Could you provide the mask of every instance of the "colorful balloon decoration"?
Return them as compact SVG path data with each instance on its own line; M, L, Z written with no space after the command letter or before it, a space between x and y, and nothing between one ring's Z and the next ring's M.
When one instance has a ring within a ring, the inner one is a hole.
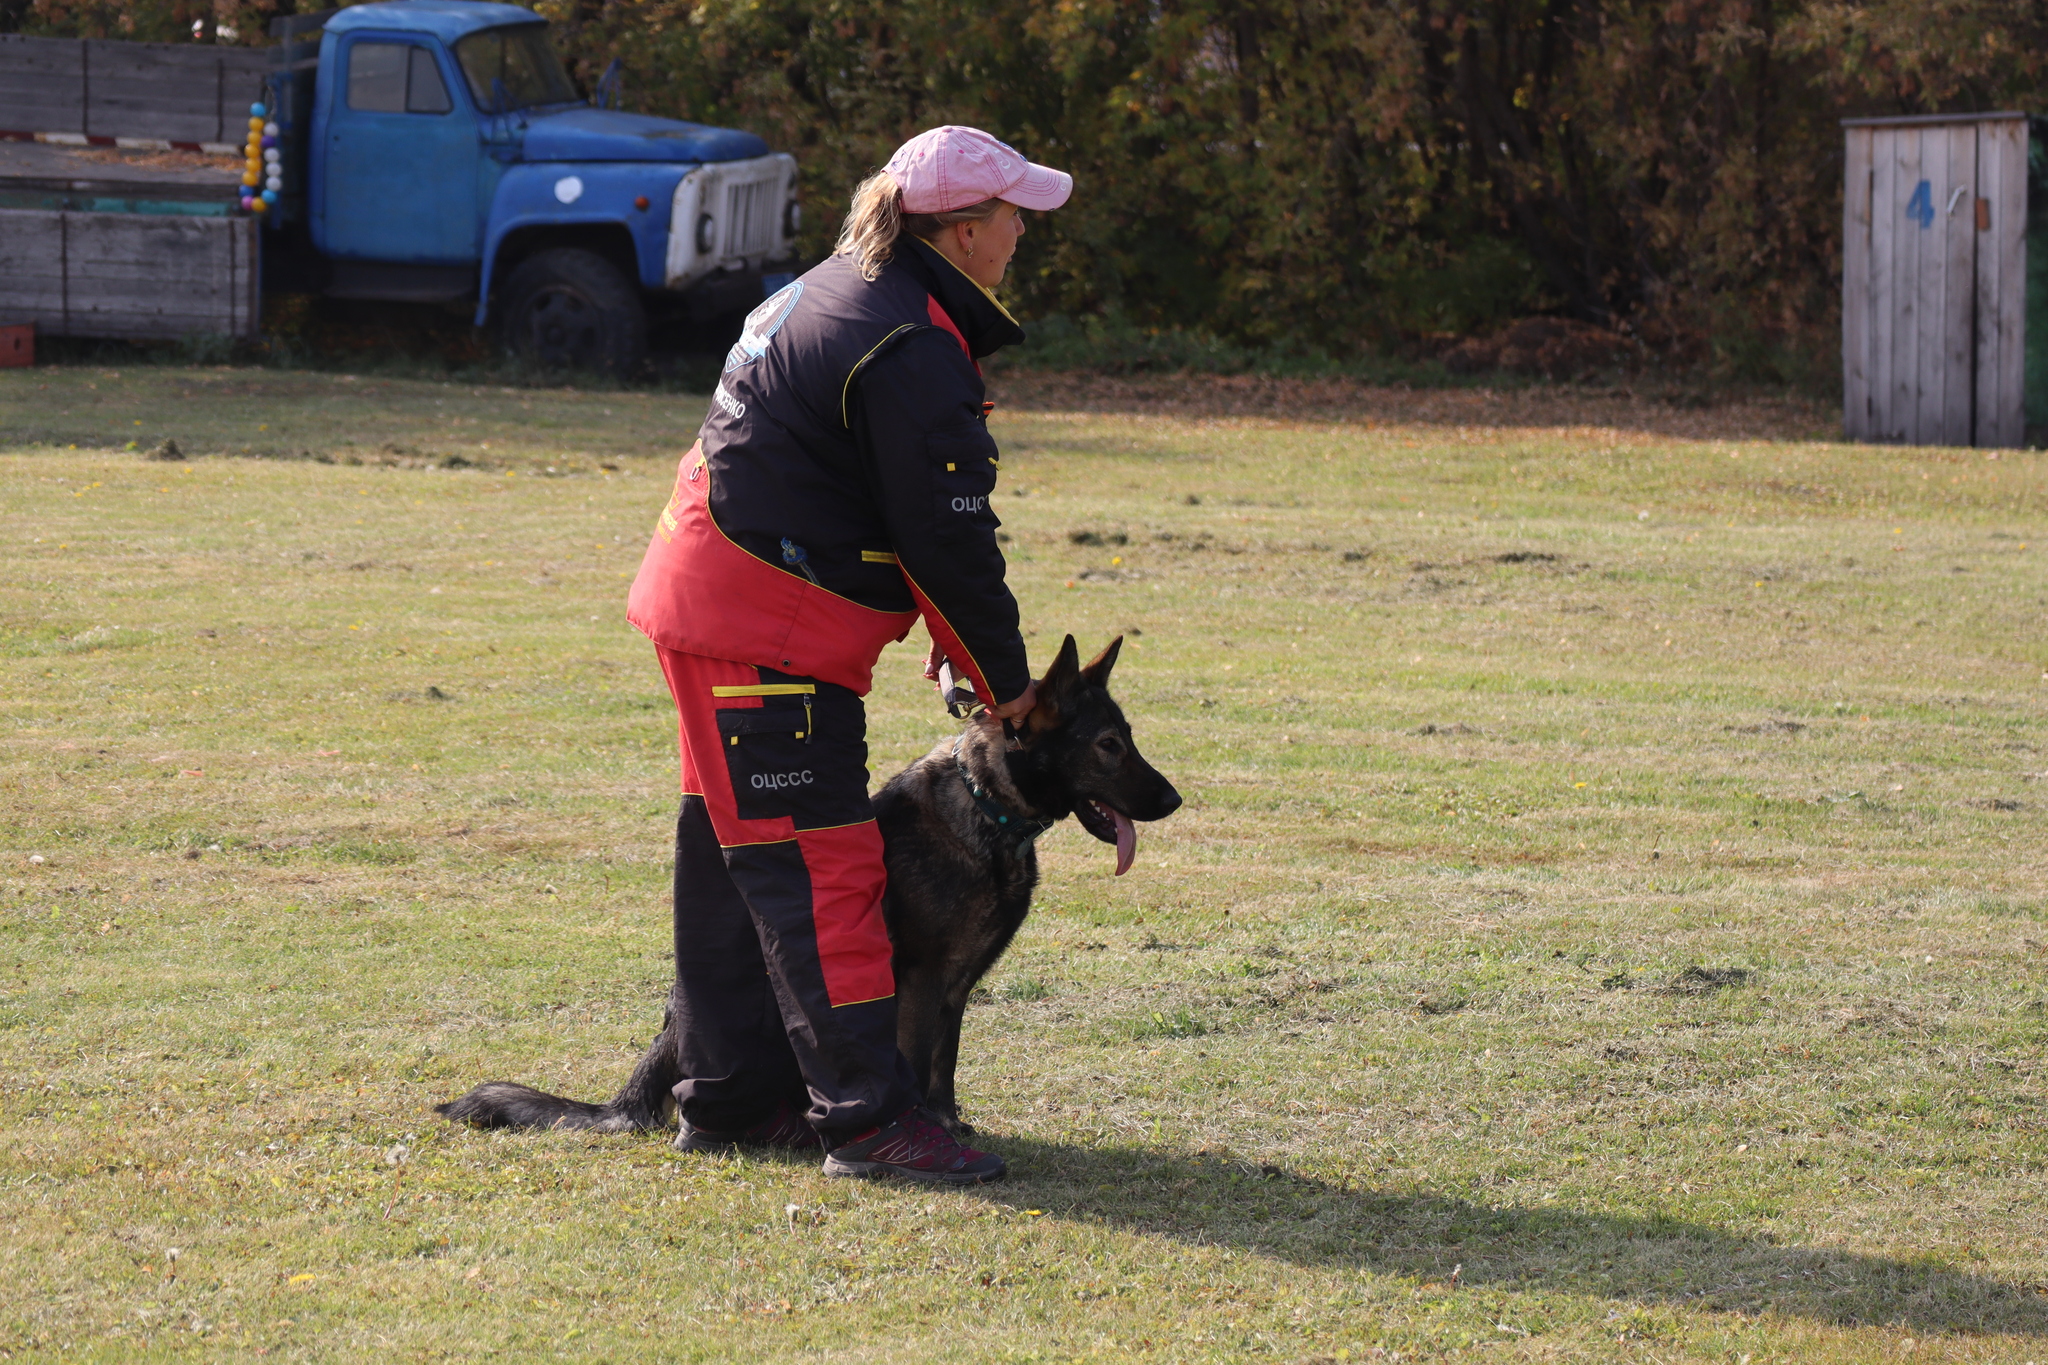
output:
M240 205L245 212L265 213L277 203L283 188L283 166L280 128L276 122L269 120L266 105L258 101L250 106Z

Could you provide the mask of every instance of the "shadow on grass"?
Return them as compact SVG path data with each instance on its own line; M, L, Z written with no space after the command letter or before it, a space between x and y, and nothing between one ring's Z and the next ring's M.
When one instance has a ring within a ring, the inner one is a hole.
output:
M1085 1148L1010 1138L999 1145L1033 1204L1056 1216L1199 1245L1234 1246L1304 1266L1349 1268L1447 1282L1457 1266L1463 1288L1514 1292L1553 1291L1710 1311L1792 1315L1841 1326L1891 1324L1932 1332L2048 1335L2048 1286L2014 1284L1942 1265L1783 1245L1676 1219L1476 1203L1448 1196L1383 1194L1296 1175L1279 1167L1133 1148Z

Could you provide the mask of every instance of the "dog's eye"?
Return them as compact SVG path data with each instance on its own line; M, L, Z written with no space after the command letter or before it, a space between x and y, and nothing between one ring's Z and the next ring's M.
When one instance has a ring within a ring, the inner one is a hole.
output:
M1098 747L1107 755L1111 757L1121 757L1124 752L1124 746L1114 735L1105 735L1098 742Z

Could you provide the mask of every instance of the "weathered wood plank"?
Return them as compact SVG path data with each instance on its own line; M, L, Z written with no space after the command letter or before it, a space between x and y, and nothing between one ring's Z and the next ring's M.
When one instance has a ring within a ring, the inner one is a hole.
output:
M1977 236L1977 416L1975 443L1986 447L2014 448L2024 444L2025 246L2027 219L2027 124L2022 120L1983 123L1977 128L1980 192L1987 201L1987 220Z
M18 132L77 131L82 128L81 48L76 40L23 37L0 35L0 130Z
M1970 123L1958 123L1938 131L1944 146L1945 177L1938 187L1935 247L1941 252L1942 310L1938 328L1941 378L1936 441L1946 446L1969 446L1974 439L1975 271L1976 239L1973 196L1976 192L1977 128Z
M1885 439L1905 443L1916 438L1918 381L1917 367L1918 291L1918 222L1906 216L1906 208L1923 176L1920 128L1903 126L1894 132L1894 177L1892 201L1876 206L1880 219L1889 220L1893 228L1889 313L1892 330L1890 341L1890 418Z
M0 314L30 318L50 334L151 339L210 333L252 337L256 334L258 269L255 221L244 218L188 218L145 215L0 210Z
M1895 298L1897 217L1894 211L1898 173L1898 129L1872 129L1871 310L1871 334L1868 346L1870 421L1867 439L1882 442L1899 439L1894 414L1896 395L1893 358L1897 319Z
M269 68L268 54L248 49L96 41L87 43L88 99L85 115L89 131L95 135L161 138L174 141L236 141L245 127L247 104L260 97L263 75Z
M1914 378L1913 415L1909 442L1918 445L1940 444L1944 347L1943 272L1946 254L1942 249L1941 206L1948 192L1946 128L1917 129L1920 145L1919 179L1915 184L1916 195L1925 187L1922 201L1906 232L1916 253L1911 284L1915 294L1911 365Z
M1976 410L1972 444L1995 445L2000 424L1996 394L2000 354L1998 264L1994 238L1988 228L2002 206L2005 191L2002 161L1997 155L1995 126L1979 127L1976 151L1976 184L1973 190L1973 231L1979 240L1974 272L1975 315L1973 330L1975 357L1973 396Z
M153 218L136 215L76 214L70 216L69 267L70 325L75 334L182 335L193 332L235 333L241 324L236 234L231 228L242 221Z
M65 323L62 227L57 214L0 211L0 315L13 320L31 320L44 330L60 330Z
M1845 129L1845 186L1843 212L1843 324L1844 434L1851 441L1871 440L1871 403L1869 383L1871 272L1870 209L1872 132L1866 128Z
M2000 313L2001 344L1998 407L2000 414L2000 446L2017 448L2025 445L2027 299L2029 288L2028 244L2031 225L2031 197L2029 193L2030 122L2017 119L2008 124L2000 145L2004 179L2013 187L2006 197L2012 208L1991 226L1998 256L2002 303Z
M174 141L239 142L248 104L259 98L275 56L270 50L202 45L132 43L116 41L0 37L0 130L156 138Z

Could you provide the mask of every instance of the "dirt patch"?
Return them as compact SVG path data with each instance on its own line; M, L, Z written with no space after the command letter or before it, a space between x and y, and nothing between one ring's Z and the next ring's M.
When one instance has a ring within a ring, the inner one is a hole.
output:
M1735 967L1713 968L1695 965L1678 974L1664 989L1667 994L1699 995L1746 984L1752 975L1748 969Z
M1472 337L1461 342L1444 355L1444 366L1454 374L1474 374L1496 369L1563 380L1620 366L1636 358L1638 347L1622 335L1592 324L1565 318L1535 317L1520 320L1489 338Z
M1641 382L1627 388L1544 384L1520 388L1411 389L1342 378L1296 379L1254 375L1111 376L1011 369L992 374L988 391L1000 408L1030 412L1077 412L1196 418L1232 417L1466 428L1530 428L1613 429L1692 439L1840 440L1840 415L1832 405L1790 396L1731 395L1699 406L1697 400Z

